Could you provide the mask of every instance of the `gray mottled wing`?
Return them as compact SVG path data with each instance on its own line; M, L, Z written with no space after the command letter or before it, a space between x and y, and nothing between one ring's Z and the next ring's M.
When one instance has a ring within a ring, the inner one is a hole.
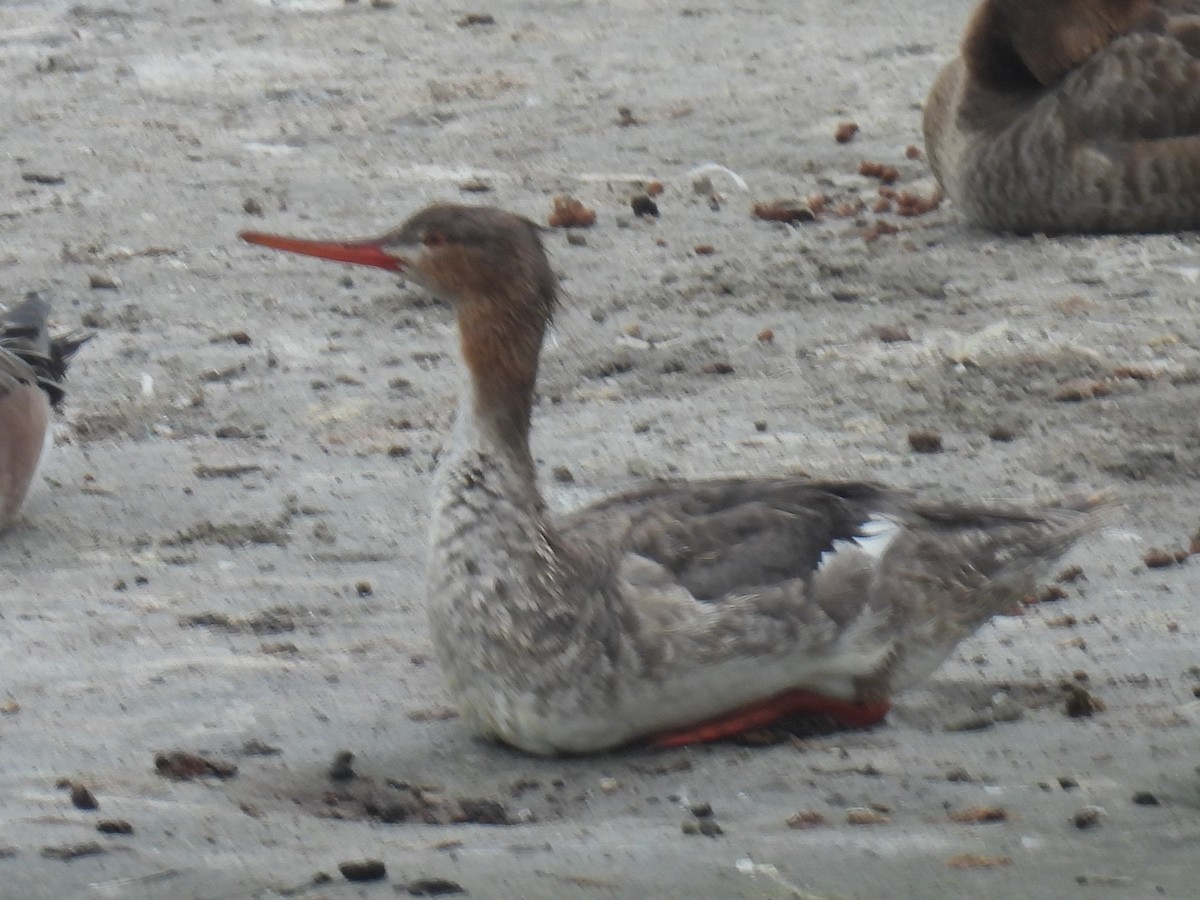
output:
M593 541L651 561L670 573L676 583L701 600L713 601L734 594L756 591L812 576L823 553L839 540L852 540L872 514L898 506L898 495L870 483L821 483L798 478L731 479L682 484L666 483L612 497L561 520L559 530L567 541Z

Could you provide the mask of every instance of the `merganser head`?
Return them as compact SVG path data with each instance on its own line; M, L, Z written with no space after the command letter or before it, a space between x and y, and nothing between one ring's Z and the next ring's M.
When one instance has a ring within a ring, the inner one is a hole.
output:
M554 309L555 281L540 239L538 226L526 218L496 208L437 203L417 213L399 227L379 237L362 240L308 240L254 232L241 232L242 240L275 249L396 272L459 308L489 301L509 307L525 306L522 311L548 320Z

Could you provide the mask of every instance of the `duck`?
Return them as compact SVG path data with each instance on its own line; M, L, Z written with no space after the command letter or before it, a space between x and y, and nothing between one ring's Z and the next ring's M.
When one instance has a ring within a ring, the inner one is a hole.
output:
M906 492L870 482L819 480L786 475L661 482L628 491L556 518L541 493L530 441L540 352L559 297L538 225L516 214L489 207L435 203L381 237L364 240L313 240L256 232L240 234L250 244L394 272L447 303L456 317L465 380L452 431L437 460L427 558L427 617L437 657L464 724L479 734L539 756L588 754L636 743L675 747L724 739L795 715L818 716L846 729L876 725L886 716L892 695L924 678L990 617L1028 595L1049 566L1103 519L1104 499L1086 498L1028 508L926 503Z
M60 408L65 396L64 382L68 365L75 354L93 335L82 331L55 337L50 336L48 326L51 304L35 292L0 316L0 531L10 526L18 515L38 468L50 435L51 412Z
M923 129L928 161L943 191L973 224L992 231L1027 234L1172 232L1200 228L1200 0L983 0L971 15L958 54L937 73L923 109Z

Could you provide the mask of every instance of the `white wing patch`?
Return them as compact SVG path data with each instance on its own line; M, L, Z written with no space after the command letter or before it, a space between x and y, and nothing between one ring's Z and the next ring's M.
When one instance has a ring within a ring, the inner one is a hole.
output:
M850 549L863 553L875 560L881 559L900 532L901 526L891 518L881 515L873 515L860 528L861 536L851 540L835 540L831 548L823 553L818 561L817 569L824 567L838 552Z

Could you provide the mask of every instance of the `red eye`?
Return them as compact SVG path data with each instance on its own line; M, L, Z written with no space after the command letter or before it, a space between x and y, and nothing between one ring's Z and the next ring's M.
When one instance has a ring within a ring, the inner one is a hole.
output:
M427 231L422 238L422 243L428 247L435 247L440 246L445 243L445 237L440 231Z

